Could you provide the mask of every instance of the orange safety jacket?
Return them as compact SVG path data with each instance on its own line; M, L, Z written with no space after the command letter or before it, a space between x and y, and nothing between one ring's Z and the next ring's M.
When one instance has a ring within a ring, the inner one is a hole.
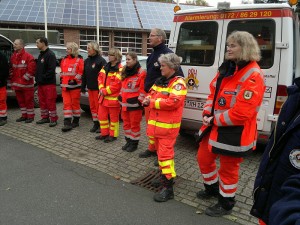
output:
M110 62L100 70L98 77L99 97L99 103L107 107L120 107L120 104L118 100L118 96L121 88L121 74L123 66L119 62L116 66L112 67Z
M140 109L142 109L141 103L144 99L146 94L144 90L144 82L146 74L146 71L141 68L139 68L137 73L131 76L126 77L122 82L122 87L118 98L120 103L122 107L122 111L130 111Z
M61 86L63 90L69 89L80 88L81 88L83 70L84 68L84 63L83 58L79 55L78 57L70 56L72 55L67 55L66 57L62 59L61 64L61 71L60 75L61 81Z
M150 111L147 129L147 136L153 136L156 138L176 138L179 132L184 104L184 101L187 93L186 84L183 78L178 76L173 75L168 79L161 77L157 79L155 83L151 88L149 92L148 96L150 96Z
M20 53L14 52L10 59L11 63L10 77L10 81L12 89L17 90L32 88L34 87L34 77L36 69L36 63L33 56L27 52L23 49L19 52Z
M257 63L253 61L240 70L236 70L233 75L224 77L221 83L220 87L214 106L214 116L213 123L209 137L208 149L217 154L236 156L244 156L247 152L256 148L257 132L257 127L256 120L259 109L263 99L265 88L263 73ZM216 87L216 83L219 73L212 81L210 85L210 94L204 106L203 116L211 115L212 106ZM199 132L199 135L209 128L203 124Z

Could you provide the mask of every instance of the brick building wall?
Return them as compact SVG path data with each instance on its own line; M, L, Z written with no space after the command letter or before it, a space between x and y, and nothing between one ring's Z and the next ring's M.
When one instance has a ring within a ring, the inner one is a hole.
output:
M80 31L77 29L64 29L64 43L66 44L68 42L74 42L79 45L80 45Z

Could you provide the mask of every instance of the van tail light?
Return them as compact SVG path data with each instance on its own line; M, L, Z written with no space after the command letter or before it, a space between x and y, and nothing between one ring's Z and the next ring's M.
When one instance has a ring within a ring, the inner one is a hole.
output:
M281 108L283 104L286 100L288 96L287 91L287 86L283 85L278 85L276 97L276 102L274 112L274 114L279 114Z

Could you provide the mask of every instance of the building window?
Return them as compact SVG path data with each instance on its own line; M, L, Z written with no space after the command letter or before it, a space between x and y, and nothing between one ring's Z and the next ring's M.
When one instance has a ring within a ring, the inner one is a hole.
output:
M142 33L121 32L120 32L115 32L114 35L114 45L115 47L120 49L123 55L124 53L131 51L135 51L138 55L142 55Z
M80 33L80 48L85 49L86 49L87 44L92 41L97 41L96 30L81 30ZM99 34L99 45L101 49L103 54L106 55L109 49L109 32L107 31L100 31Z

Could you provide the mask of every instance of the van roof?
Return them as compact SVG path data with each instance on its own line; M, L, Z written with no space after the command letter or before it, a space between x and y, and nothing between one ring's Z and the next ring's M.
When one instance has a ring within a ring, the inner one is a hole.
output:
M271 3L267 4L243 4L234 6L230 6L230 9L224 11L238 10L261 9L269 9L288 8L292 8L289 4L285 3ZM222 12L216 7L200 7L198 8L188 9L184 10L180 10L174 14L176 15L193 13L210 12Z

